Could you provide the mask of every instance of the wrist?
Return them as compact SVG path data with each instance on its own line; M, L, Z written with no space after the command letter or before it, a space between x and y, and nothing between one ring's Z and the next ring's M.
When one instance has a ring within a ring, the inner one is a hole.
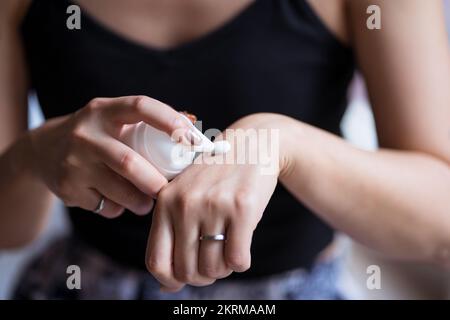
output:
M250 115L240 119L228 127L223 137L229 140L232 145L236 144L236 139L230 137L229 130L236 134L237 129L244 130L246 135L249 136L250 132L256 135L258 142L253 144L258 146L252 151L257 152L257 158L262 161L264 165L268 166L268 161L272 161L271 166L277 169L272 172L280 178L292 170L293 162L293 149L298 147L299 141L299 136L302 129L302 123L286 116L278 114L268 113L259 113ZM249 142L249 148L252 148Z
M21 136L9 149L6 153L7 160L9 171L13 176L21 175L30 176L35 176L35 158L32 151L30 138L30 130Z
M16 153L19 158L17 161L17 167L32 178L43 181L42 168L48 160L50 156L49 152L52 149L56 149L61 148L61 143L64 139L63 133L69 124L67 122L70 118L70 116L61 116L63 117L54 118L47 121L39 127L25 133L17 143L17 151Z

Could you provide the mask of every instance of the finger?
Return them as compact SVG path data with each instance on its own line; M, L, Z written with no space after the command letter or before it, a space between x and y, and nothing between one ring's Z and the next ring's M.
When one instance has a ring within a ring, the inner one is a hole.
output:
M225 261L224 248L224 241L201 240L200 243L198 265L199 273L204 276L211 278L218 279L226 277L230 275L232 271L227 265ZM201 235L208 235L225 234L225 229L224 225L215 221L208 221L203 224L201 230Z
M184 283L180 282L174 277L173 268L173 249L174 245L173 238L172 226L165 213L162 210L161 206L157 204L154 212L147 246L146 257L146 264L149 271L159 282L164 287L165 291L179 291L184 285Z
M94 212L94 213L106 218L111 219L117 218L123 214L125 210L125 208L121 206L107 198L105 198L104 201L104 205L102 210L98 212Z
M203 276L198 271L199 236L199 226L189 221L174 221L175 248L174 249L174 274L177 280L195 286L205 286L213 283L215 279Z
M189 120L171 107L155 99L145 96L129 96L110 99L107 107L104 111L105 117L114 123L121 125L126 124L133 124L142 121L155 128L165 132L171 137L177 131L182 132L188 141L193 142L198 141L199 137L197 133L192 129L192 125Z
M167 184L167 180L163 175L138 153L119 141L107 136L105 136L97 139L96 147L96 151L99 156L101 161L118 174L126 179L144 193L155 198L156 196L163 186Z
M82 190L77 191L77 195L75 200L76 206L81 208L85 210L94 212L98 207L102 199L102 195L96 190L91 188L87 188ZM105 197L104 199L103 208L98 214L107 218L115 218L121 215L124 211L123 207Z
M251 253L250 253L253 230L248 224L239 222L231 222L228 227L227 234L227 239L225 245L225 260L228 267L234 271L239 272L243 272L250 268L251 260Z
M139 215L144 215L150 212L154 203L153 199L139 190L135 186L125 179L114 172L109 168L102 165L93 173L92 180L92 186L107 198L120 205Z

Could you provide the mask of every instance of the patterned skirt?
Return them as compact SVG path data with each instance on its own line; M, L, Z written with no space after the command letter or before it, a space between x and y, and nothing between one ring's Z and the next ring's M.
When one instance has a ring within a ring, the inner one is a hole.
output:
M49 247L26 268L19 279L12 299L119 299L123 300L134 299L241 299L272 299L276 300L291 299L341 299L336 286L341 264L339 257L334 257L318 263L308 272L302 269L298 269L258 279L220 280L211 285L204 287L186 286L178 293L164 293L160 291L158 282L147 272L128 268L116 263L109 258L75 237L71 236L53 242ZM74 265L79 269L79 287L68 286L69 278L73 275L67 268Z

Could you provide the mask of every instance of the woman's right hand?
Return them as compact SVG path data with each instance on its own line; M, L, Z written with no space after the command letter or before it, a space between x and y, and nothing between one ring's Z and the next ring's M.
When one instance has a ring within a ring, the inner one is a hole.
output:
M74 114L49 120L42 126L29 133L33 158L31 159L33 171L48 187L58 197L68 206L74 206L93 211L104 196L105 204L100 214L111 219L120 215L125 208L139 215L147 214L153 206L157 193L168 181L151 164L136 152L119 140L125 129L141 121L167 133L179 141L187 143L195 142L196 138L185 118L172 108L154 99L143 96L129 96L117 98L96 98Z

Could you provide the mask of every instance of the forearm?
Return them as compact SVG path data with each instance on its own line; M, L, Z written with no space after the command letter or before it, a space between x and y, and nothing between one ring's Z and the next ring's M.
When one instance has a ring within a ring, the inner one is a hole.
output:
M0 249L5 249L19 247L28 243L37 236L45 224L53 197L46 186L33 174L32 165L34 160L32 156L28 138L24 136L15 143L0 155Z
M285 118L282 125L286 162L279 180L302 202L335 228L348 234L360 242L392 257L415 260L450 262L450 170L448 164L422 153L381 150L376 152L366 152L353 147L341 139L316 128Z

